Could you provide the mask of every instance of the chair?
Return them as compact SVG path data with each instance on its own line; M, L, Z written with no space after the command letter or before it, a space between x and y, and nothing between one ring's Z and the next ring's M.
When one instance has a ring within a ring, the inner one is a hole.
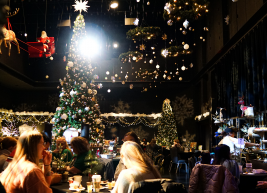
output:
M192 171L189 182L189 188L188 192L190 193L207 192L211 192L218 193L216 192L225 193L233 192L237 193L239 192L238 187L238 185L230 171L229 171L223 166L219 165L197 164Z
M196 161L194 157L190 157L189 159L188 157L188 163L189 173L190 175L193 169L196 164Z
M165 193L177 193L177 192L181 193L185 193L187 192L185 187L182 183L178 183L173 181L170 179L150 179L146 180L137 182L131 184L129 188L129 193L142 193L146 192L153 193L160 193L158 192Z
M180 171L180 164L185 164L186 172L188 172L187 168L187 164L185 160L179 160L178 157L177 149L176 147L172 147L170 150L171 158L170 164L169 171L170 172L172 168L172 164L175 163L173 164L177 164L176 172L176 174L179 167L179 173Z

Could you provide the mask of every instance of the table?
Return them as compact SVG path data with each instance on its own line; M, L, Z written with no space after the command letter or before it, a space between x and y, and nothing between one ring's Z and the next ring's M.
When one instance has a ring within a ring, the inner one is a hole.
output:
M249 192L253 189L255 189L257 185L257 181L264 181L266 180L267 182L267 174L240 174L240 180L239 189L240 193L244 193Z
M55 184L50 186L51 190L52 188L53 193L67 193L76 192L74 191L69 190L69 183L67 182L63 182L61 183ZM82 176L82 186L86 188L84 191L80 191L82 192L87 192L87 186L86 182L88 181L88 177L86 176ZM110 193L111 192L107 189L103 189L99 191L102 192Z

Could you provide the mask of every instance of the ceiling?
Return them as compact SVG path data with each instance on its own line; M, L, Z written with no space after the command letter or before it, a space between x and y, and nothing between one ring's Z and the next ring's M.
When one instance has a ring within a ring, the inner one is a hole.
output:
M93 59L98 65L96 72L99 77L98 82L111 82L110 77L116 74L119 76L114 85L123 86L121 83L125 78L125 73L129 71L129 76L128 81L141 84L141 86L155 84L158 82L173 82L174 85L181 84L188 84L195 74L194 69L190 69L186 71L179 71L180 75L176 77L175 72L177 68L181 68L183 64L188 65L195 62L193 55L187 55L179 57L166 59L160 54L162 49L166 48L173 45L180 45L183 41L192 44L195 40L195 34L191 34L183 35L180 31L181 23L169 27L162 17L165 3L165 1L157 0L150 1L150 5L147 5L148 0L142 0L138 3L134 0L119 0L119 7L114 10L109 8L110 1L104 0L96 0L88 2L89 7L87 12L82 13L85 19L87 32L98 40L102 47L101 54ZM20 41L20 46L27 51L27 45L23 43L34 41L40 36L41 31L45 30L50 37L54 37L56 42L56 54L53 56L54 60L49 60L49 58L33 59L29 58L28 61L27 73L23 78L2 68L0 71L0 82L7 87L19 89L50 89L55 88L58 83L58 79L63 77L66 73L65 68L66 64L63 59L67 54L72 32L71 27L57 27L58 23L71 18L72 25L78 13L74 11L73 7L74 1L64 0L23 0L25 1L16 0L10 1L11 12L20 7L20 11L14 16L10 18L11 25L13 30ZM141 26L159 26L163 32L167 34L168 38L165 42L160 36L156 39L145 42L139 41L135 42L126 38L126 32L136 27L133 25L124 25L124 19L127 18L139 18ZM119 55L130 50L138 51L141 44L146 44L146 50L142 52L145 58L136 63L123 63L117 60ZM144 75L136 78L136 71L141 72L148 70L156 70L155 65L160 64L160 78L156 80L151 78L144 79ZM168 81L162 78L165 70L172 79ZM119 46L116 50L113 47L113 42L117 42ZM147 63L150 59L154 60L153 64ZM183 81L178 81L180 76L183 76ZM110 72L109 76L105 75L108 70ZM155 50L151 50L150 47L155 47ZM193 23L190 25L194 26L197 24ZM22 55L27 53L22 51ZM123 67L124 73L121 72ZM49 78L46 78L48 74Z

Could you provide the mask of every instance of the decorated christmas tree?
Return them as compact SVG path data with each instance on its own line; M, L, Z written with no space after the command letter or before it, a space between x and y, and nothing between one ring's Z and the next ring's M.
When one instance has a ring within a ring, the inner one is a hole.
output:
M177 133L176 122L172 110L169 99L165 99L163 103L162 109L162 113L158 127L157 144L159 144L162 146L171 147L171 146L173 143L174 139L178 138Z
M94 85L94 78L93 74L94 68L91 63L90 57L87 56L91 53L81 54L85 51L81 44L83 44L86 36L84 17L81 13L82 10L86 11L87 9L86 2L80 2L76 1L75 10L79 10L80 12L74 23L73 35L71 41L68 57L67 68L66 66L67 73L63 80L59 79L61 86L59 105L56 110L52 123L54 124L53 132L57 137L63 135L64 131L70 128L81 129L82 124L86 124L89 125L89 142L102 142L104 135L103 129L104 127L101 123L99 106L96 98L97 92L96 88L101 86Z

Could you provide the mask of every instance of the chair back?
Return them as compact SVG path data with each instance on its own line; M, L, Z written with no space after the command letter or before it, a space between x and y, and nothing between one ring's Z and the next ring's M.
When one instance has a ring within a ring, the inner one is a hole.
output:
M218 165L199 164L194 167L194 168L191 174L189 182L189 193L204 192L219 192L223 193L232 192L238 193L239 192L238 187L238 185L235 180L234 177L224 166Z
M177 148L176 147L172 147L170 150L171 160L173 163L178 163L178 159L179 161L178 157Z
M142 193L146 192L153 193L160 193L158 192L167 193L178 193L176 192L183 193L187 193L185 186L181 183L173 182L173 180L169 179L148 179L150 180L146 180L137 182L131 184L128 192L133 193Z

